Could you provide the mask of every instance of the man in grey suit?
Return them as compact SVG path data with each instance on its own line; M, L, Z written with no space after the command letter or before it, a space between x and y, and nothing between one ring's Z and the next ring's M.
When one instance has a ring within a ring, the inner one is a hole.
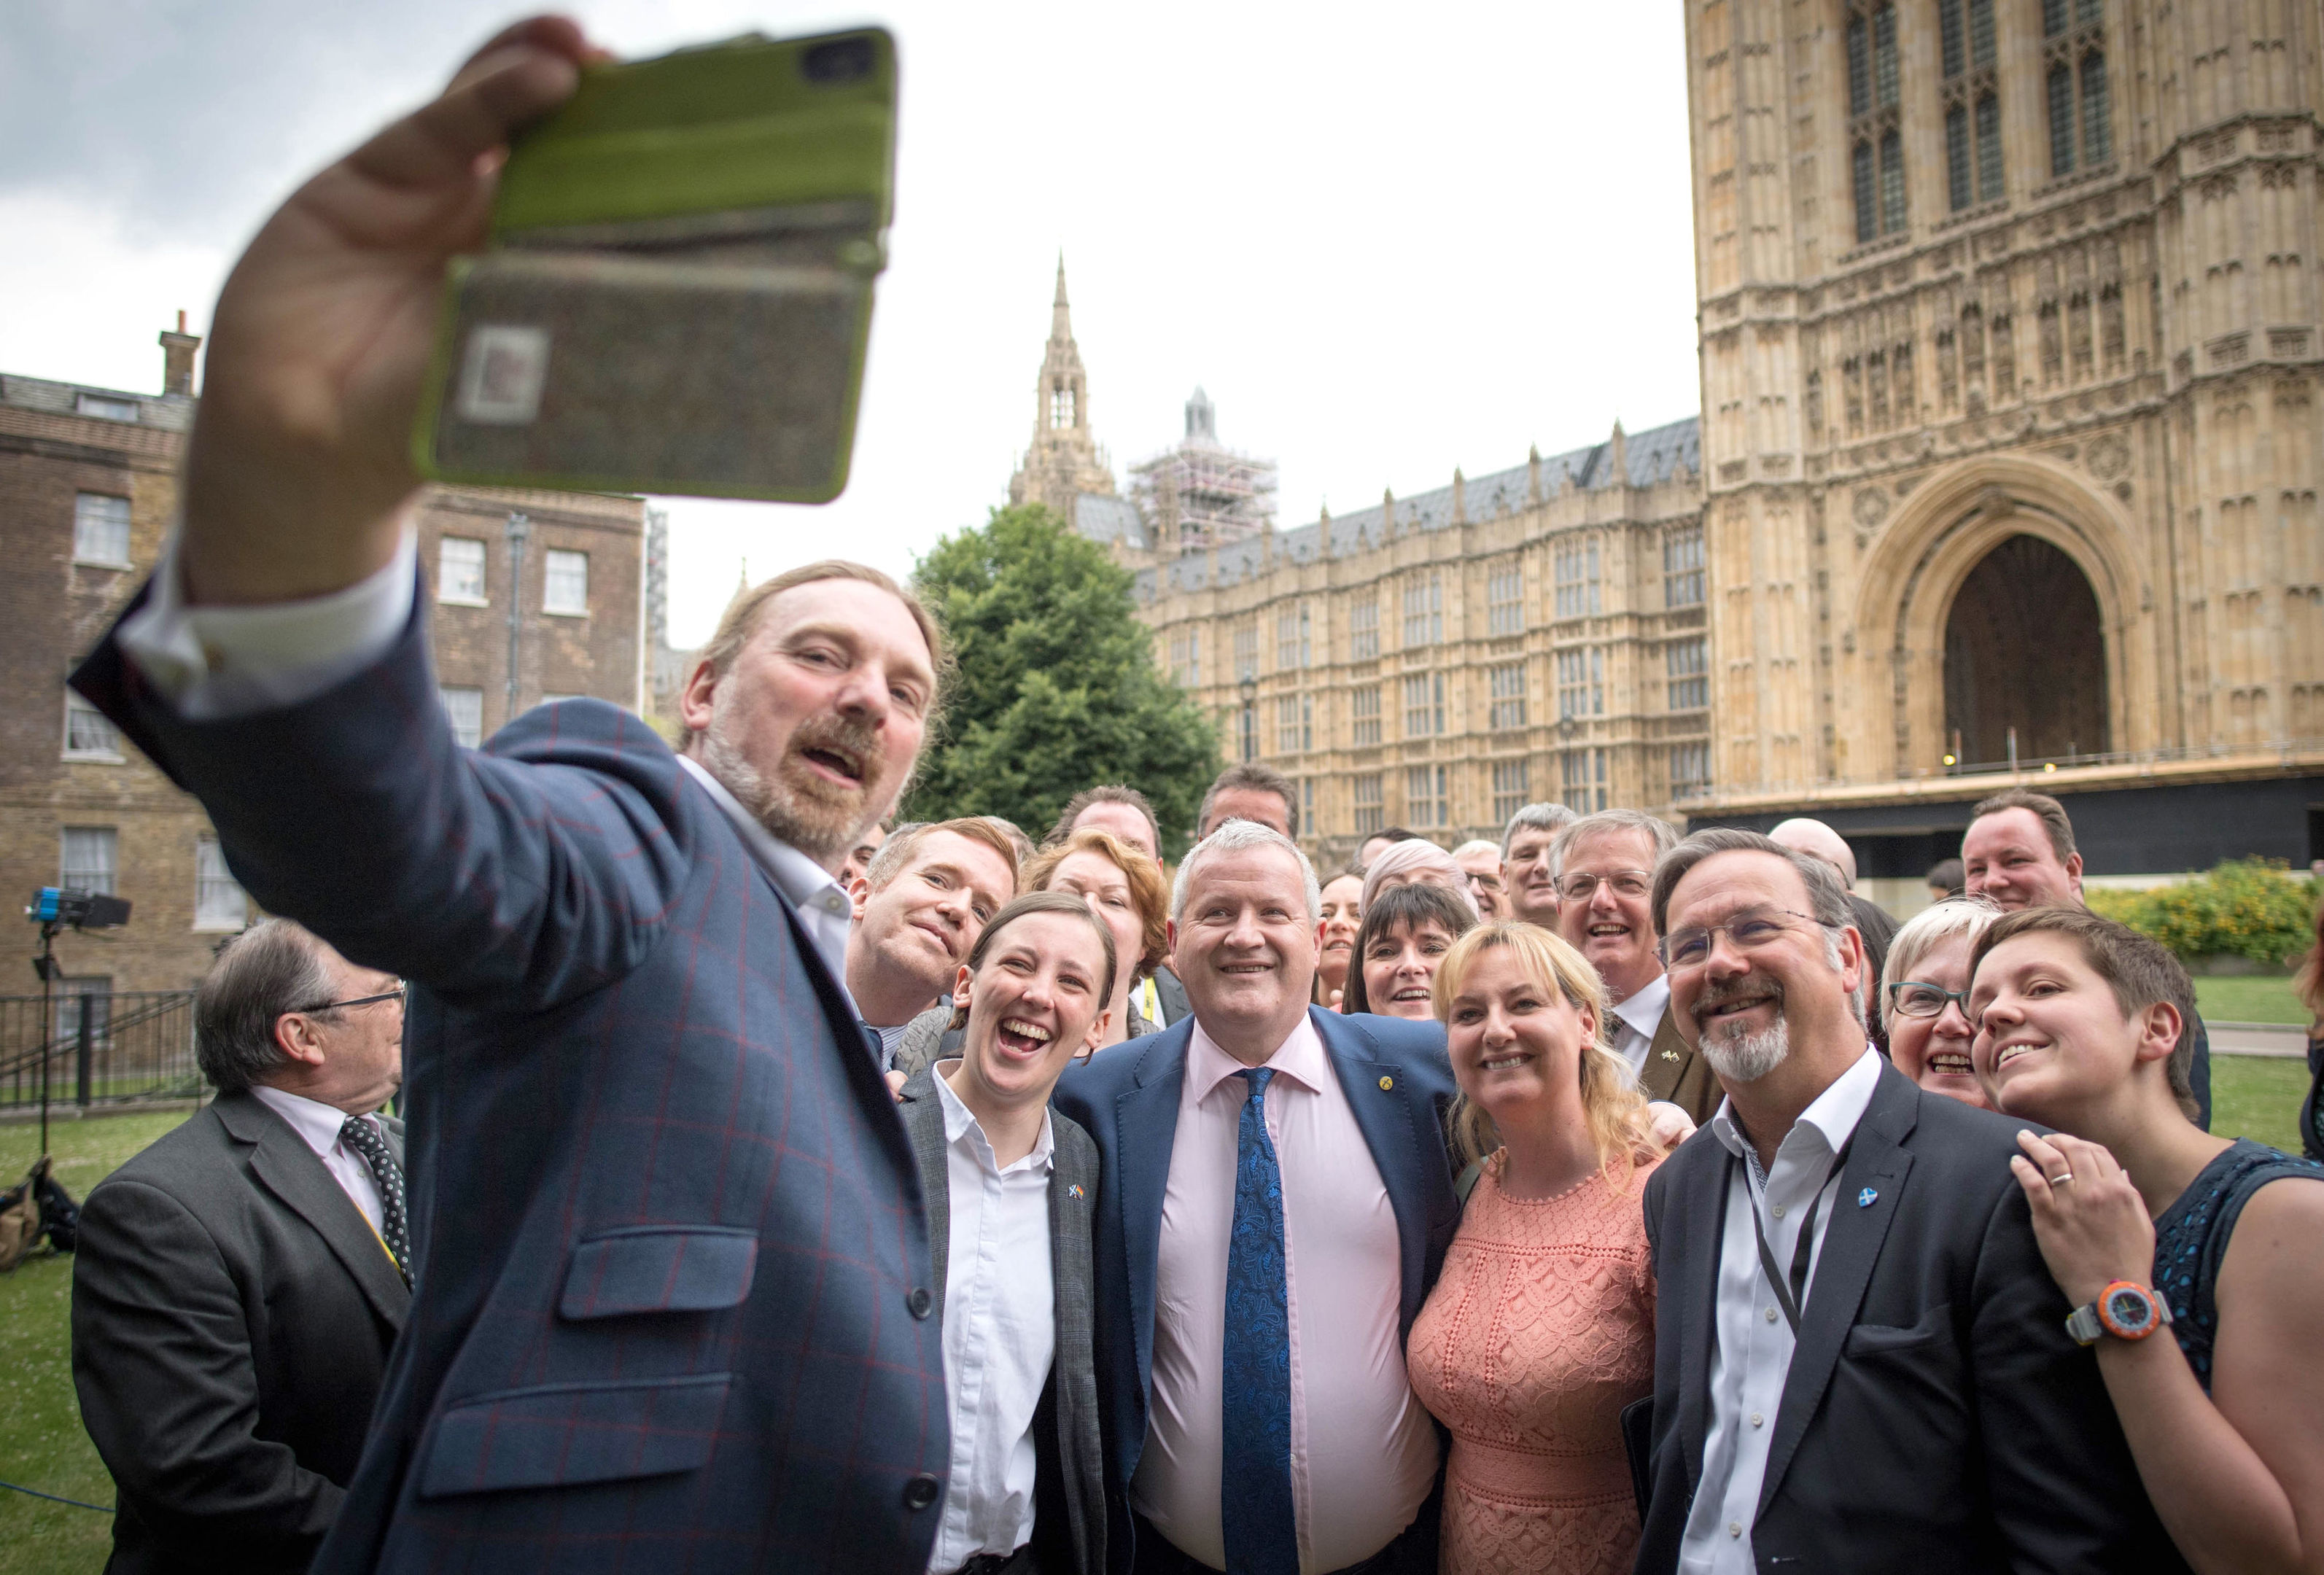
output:
M196 999L197 1054L206 1077L221 1091L216 1101L122 1166L93 1191L82 1214L72 1312L74 1374L83 1420L119 1489L111 1575L168 1570L304 1570L343 1500L409 1300L401 1122L374 1116L401 1082L401 983L355 965L295 924L274 918L237 937L224 952Z
M1091 1224L1099 1196L1099 1155L1086 1131L1047 1103L1067 1061L1097 1046L1118 962L1109 929L1072 893L1033 893L1009 904L984 928L957 974L952 1001L963 1037L960 1058L923 1064L902 1087L898 1102L928 1211L934 1314L942 1330L952 1447L949 1484L929 1569L938 1575L1103 1575L1106 1523L1093 1346L1093 1306Z

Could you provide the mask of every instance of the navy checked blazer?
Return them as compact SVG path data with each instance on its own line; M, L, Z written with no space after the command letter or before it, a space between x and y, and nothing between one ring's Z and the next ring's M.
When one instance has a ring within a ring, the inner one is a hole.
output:
M1162 1214L1194 1021L1190 1014L1171 1027L1065 1068L1051 1103L1084 1128L1099 1147L1105 1185L1094 1228L1097 1374L1107 1478L1107 1561L1116 1575L1130 1570L1136 1552L1128 1492L1146 1441L1151 1396L1151 1364ZM1445 1119L1457 1091L1442 1025L1360 1014L1344 1016L1312 1007L1308 1010L1379 1173L1398 1227L1400 1248L1399 1335L1406 1340L1462 1218Z
M376 665L312 701L238 719L189 724L151 691L109 634L72 681L210 812L235 874L265 909L297 917L350 957L410 981L404 1093L416 1287L365 1451L315 1570L846 1570L920 1575L933 1543L947 1460L947 1416L919 1186L901 1125L845 998L789 907L714 801L642 721L595 700L538 708L474 751L457 747L438 702L422 635L423 594L398 645Z

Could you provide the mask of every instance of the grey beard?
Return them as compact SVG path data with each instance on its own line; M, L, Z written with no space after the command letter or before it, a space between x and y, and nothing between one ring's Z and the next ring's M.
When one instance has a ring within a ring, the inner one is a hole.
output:
M1703 1033L1700 1048L1722 1082L1753 1083L1773 1072L1787 1058L1789 1050L1787 1021L1779 1015L1766 1029L1756 1034L1730 1035L1721 1039L1714 1030Z
M711 724L701 735L700 751L705 767L772 836L826 867L834 867L854 844L864 827L853 824L841 825L830 811L818 814L757 769L726 735L725 717L715 712Z

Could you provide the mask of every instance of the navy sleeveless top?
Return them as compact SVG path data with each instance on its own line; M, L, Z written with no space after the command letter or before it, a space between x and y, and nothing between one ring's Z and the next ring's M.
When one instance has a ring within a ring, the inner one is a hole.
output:
M2218 1311L2215 1300L2217 1282L2236 1223L2253 1193L2271 1181L2294 1175L2324 1181L2324 1164L2292 1156L2248 1138L2240 1138L2209 1164L2155 1221L2154 1288L2167 1299L2173 1320L2172 1330L2207 1395L2210 1388Z

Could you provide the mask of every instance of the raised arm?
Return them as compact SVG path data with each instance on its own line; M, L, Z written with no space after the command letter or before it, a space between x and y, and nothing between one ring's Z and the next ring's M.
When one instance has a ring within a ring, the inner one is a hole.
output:
M474 55L438 98L387 128L303 185L263 226L227 279L212 323L203 395L187 458L180 563L194 603L254 604L307 598L350 586L392 557L403 511L418 484L408 441L434 335L447 260L483 242L498 169L510 135L572 95L579 64L595 54L572 21L540 16L510 26Z

